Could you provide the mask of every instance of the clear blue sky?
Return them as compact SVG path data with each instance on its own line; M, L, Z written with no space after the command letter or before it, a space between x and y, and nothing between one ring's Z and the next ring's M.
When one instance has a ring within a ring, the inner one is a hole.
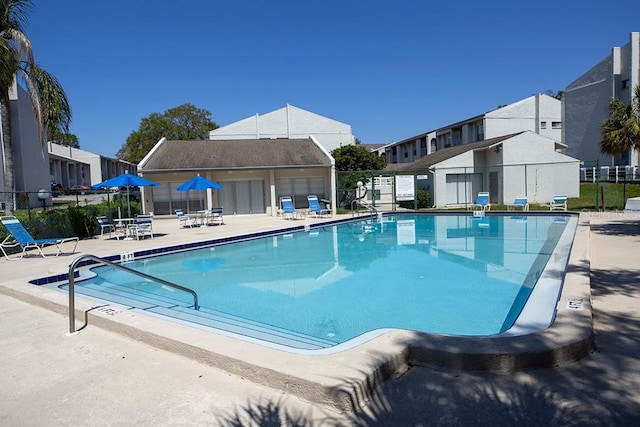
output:
M269 112L289 104L351 125L354 135L364 143L390 143L461 120L547 90L561 90L610 53L612 47L626 45L631 31L640 31L640 0L544 0L523 2L511 0L462 1L400 0L193 0L180 2L163 0L118 0L104 1L66 0L62 1L36 1L25 31L32 43L37 63L57 77L67 92L74 113L70 131L79 137L82 149L113 157L144 117L187 103L211 111L211 119L221 126L255 115Z

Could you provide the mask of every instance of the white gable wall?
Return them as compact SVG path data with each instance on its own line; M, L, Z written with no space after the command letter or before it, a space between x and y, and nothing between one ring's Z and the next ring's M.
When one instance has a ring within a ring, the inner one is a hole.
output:
M256 115L214 130L209 133L209 139L214 140L243 139L284 138L308 138L312 135L326 150L330 151L341 146L354 144L355 140L351 130L351 126L319 115L293 106L288 105L283 108L261 115Z
M486 113L485 118L485 139L487 139L524 131L532 131L556 140L560 142L562 130L561 118L562 112L561 101L547 95L539 94L527 98L496 110ZM545 122L545 128L542 128L541 122ZM553 123L559 124L554 128Z
M525 132L507 140L503 143L501 152L503 168L503 181L502 195L504 203L512 203L516 197L528 197L530 203L547 203L556 195L560 194L575 197L579 197L579 175L580 161L556 151L556 141L530 132Z

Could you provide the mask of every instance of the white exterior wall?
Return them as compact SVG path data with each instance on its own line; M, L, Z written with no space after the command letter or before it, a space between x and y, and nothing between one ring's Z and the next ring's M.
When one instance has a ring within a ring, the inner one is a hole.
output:
M561 101L547 95L539 94L527 98L509 105L487 113L485 116L485 139L502 136L523 131L532 131L559 141L561 140L561 127L553 128L552 123L561 123L562 119L562 114ZM540 125L543 120L546 124L546 128L542 129Z
M504 203L510 203L517 197L527 196L530 203L547 203L556 195L561 194L570 197L579 197L579 175L580 161L556 151L556 141L527 131L504 142L501 150L503 169L503 181L502 197Z
M79 184L92 185L103 181L101 173L101 158L99 155L76 148L61 145L53 143L49 143L49 153L72 160L89 165L89 176L85 176L84 179L81 178L77 180Z
M478 191L490 191L489 172L498 172L497 194L491 194L491 203L510 204L517 197L527 196L530 203L548 203L554 195L561 194L571 197L579 197L579 175L580 163L577 159L567 156L556 151L556 141L532 132L525 132L501 142L499 150L494 147L484 150L470 151L434 165L433 188L434 204L439 207L446 206L448 198L446 179L446 174L466 174L479 173L483 175L482 188L467 188L468 202L473 203Z
M352 134L351 126L287 104L284 108L262 115L256 115L214 130L209 133L209 139L214 140L245 139L286 138L293 139L314 137L326 150L330 151L341 146L355 144L355 138Z
M433 199L432 203L438 207L445 207L448 201L446 174L468 174L473 172L474 155L473 151L469 151L455 157L439 163L433 168L433 186L432 191ZM473 194L473 190L469 190L469 194ZM469 200L470 204L473 200Z

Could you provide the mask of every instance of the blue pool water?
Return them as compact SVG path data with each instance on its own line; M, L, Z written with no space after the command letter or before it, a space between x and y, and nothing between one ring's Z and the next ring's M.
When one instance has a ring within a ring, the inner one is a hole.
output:
M484 336L502 333L511 327L521 311L567 225L576 222L571 216L527 215L488 215L483 218L461 215L389 215L366 221L362 220L148 258L129 262L126 266L192 289L198 293L201 312L222 319L217 326L241 333L244 327L275 331L279 334L307 338L320 348L335 345L374 330L396 328L442 334ZM113 295L119 303L124 293L130 305L164 314L177 309L188 321L194 312L190 295L103 265L92 269L97 275L93 278L76 283L77 292L90 294L99 288L103 295ZM140 306L130 299L140 296Z

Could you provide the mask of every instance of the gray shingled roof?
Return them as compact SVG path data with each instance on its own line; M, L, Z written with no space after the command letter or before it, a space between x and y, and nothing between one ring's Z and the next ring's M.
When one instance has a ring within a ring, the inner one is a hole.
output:
M439 150L435 152L410 163L392 163L388 164L384 171L401 171L424 170L436 164L464 153L471 150L483 149L499 143L516 135L520 133L511 134L493 138L478 142L465 144Z
M249 169L291 167L315 167L330 166L331 162L324 152L309 139L248 139L246 140L168 140L161 144L143 167L143 171L198 169Z

